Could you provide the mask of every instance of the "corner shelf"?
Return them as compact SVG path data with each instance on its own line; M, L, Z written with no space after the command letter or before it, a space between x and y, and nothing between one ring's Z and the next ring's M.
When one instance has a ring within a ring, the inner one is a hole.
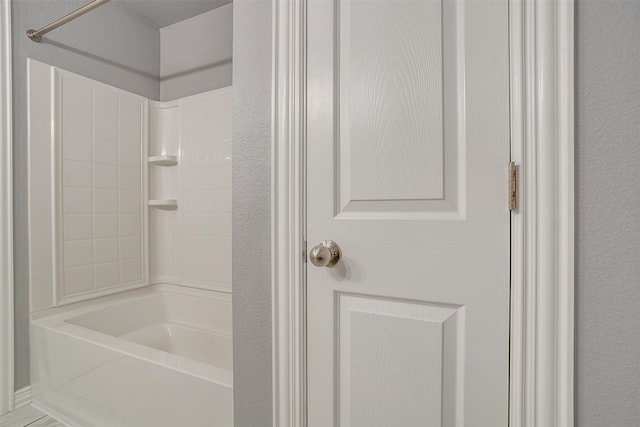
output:
M148 201L148 205L155 208L167 210L173 210L177 209L177 200L173 199L153 199L155 200L150 200Z
M177 158L177 156L173 155L161 155L157 156L150 156L148 159L149 164L153 165L164 166L173 166L177 164L178 163Z

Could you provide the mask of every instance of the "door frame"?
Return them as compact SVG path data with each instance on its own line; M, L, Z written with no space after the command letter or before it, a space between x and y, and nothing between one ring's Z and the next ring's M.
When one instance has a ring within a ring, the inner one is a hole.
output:
M14 329L13 270L13 206L12 151L12 81L11 40L11 7L10 0L0 0L0 177L0 416L14 408Z
M511 138L511 160L517 163L518 175L519 206L511 216L511 292L509 425L513 427L570 426L574 424L574 45L574 0L509 0ZM274 0L272 19L273 63L272 76L272 204L273 426L306 426L305 305L305 199L304 190L306 32L305 25L307 0ZM505 192L507 177L505 164Z

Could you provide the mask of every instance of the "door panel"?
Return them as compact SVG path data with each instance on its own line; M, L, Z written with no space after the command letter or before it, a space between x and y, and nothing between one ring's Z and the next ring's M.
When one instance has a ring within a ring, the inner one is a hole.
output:
M338 198L336 213L346 217L357 215L379 218L381 213L393 212L406 217L408 213L451 212L456 209L460 193L459 156L465 154L461 128L464 124L458 107L464 92L463 73L457 69L463 63L464 45L456 41L462 38L462 8L451 1L392 1L338 1L334 7L335 49L334 54L335 74L334 89L336 125L336 181Z
M458 351L457 339L462 333L460 319L465 308L440 306L415 302L365 297L357 295L338 294L337 308L339 315L337 344L339 349L338 364L341 373L338 398L341 424L346 425L374 426L439 425L441 419L445 425L452 425L455 418L454 408L461 403L456 401L455 389L463 385L456 383L463 378L459 374L464 361L462 353Z
M308 417L310 426L507 426L508 395L509 219L506 201L506 168L509 158L508 15L507 0L310 0L308 7L307 112L307 235L309 248L329 238L342 247L342 259L335 268L307 266Z
M443 194L442 65L441 2L415 2L402 7L393 1L380 2L372 6L370 2L358 1L350 2L338 2L337 24L339 28L336 48L339 59L340 154L345 201L416 200L442 199Z

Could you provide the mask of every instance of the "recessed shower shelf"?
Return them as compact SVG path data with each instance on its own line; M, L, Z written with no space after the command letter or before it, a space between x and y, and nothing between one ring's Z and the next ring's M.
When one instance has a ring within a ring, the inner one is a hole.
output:
M177 158L177 156L173 155L161 155L157 156L150 156L148 160L149 164L153 165L164 166L173 166L177 164L178 163Z
M160 209L169 210L173 210L177 208L177 200L173 199L155 199L153 200L149 200L148 204L150 207L154 207Z

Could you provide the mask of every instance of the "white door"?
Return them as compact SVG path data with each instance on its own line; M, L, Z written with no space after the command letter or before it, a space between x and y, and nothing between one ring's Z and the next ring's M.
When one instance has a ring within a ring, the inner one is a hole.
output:
M508 0L310 0L308 5L307 144L307 236L309 249L327 239L335 241L342 250L341 260L332 268L307 265L307 301L308 419L310 427L345 426L459 426L506 427L508 414L509 324L509 216L506 191L509 138Z

